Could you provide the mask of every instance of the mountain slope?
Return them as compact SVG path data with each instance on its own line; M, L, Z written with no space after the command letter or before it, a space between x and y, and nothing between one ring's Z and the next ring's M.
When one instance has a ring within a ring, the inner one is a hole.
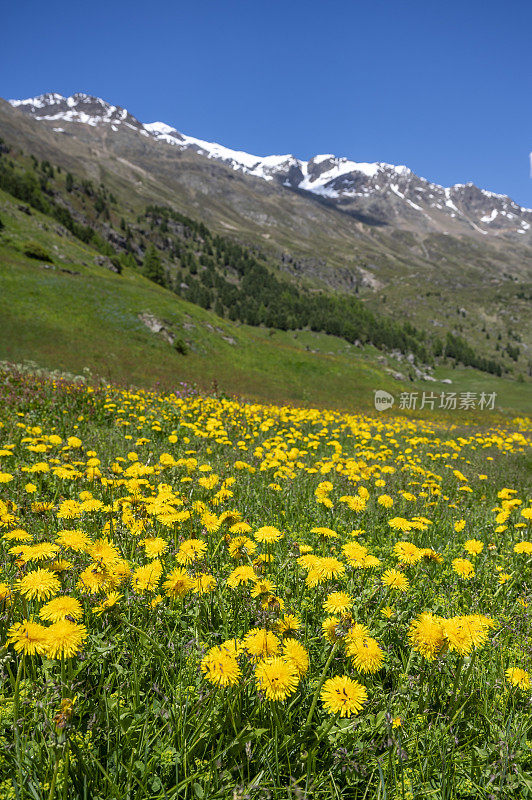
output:
M398 400L401 391L456 391L497 392L497 406L505 412L526 410L528 385L467 369L444 367L436 368L437 384L395 379L391 373L406 369L391 356L380 353L370 346L357 347L335 337L308 331L278 331L238 324L188 302L147 280L136 270L125 267L121 275L105 267L107 261L89 244L82 243L61 226L36 210L28 214L24 206L0 190L0 216L5 227L0 232L0 295L4 303L0 323L0 358L16 363L30 359L43 367L83 374L86 367L97 377L130 385L175 389L181 380L196 382L207 391L215 381L220 391L241 394L251 399L340 408L350 411L373 408L373 391L378 388L392 392ZM50 257L45 263L24 254L28 239L48 250ZM182 342L189 352L183 354ZM453 380L451 386L440 382Z

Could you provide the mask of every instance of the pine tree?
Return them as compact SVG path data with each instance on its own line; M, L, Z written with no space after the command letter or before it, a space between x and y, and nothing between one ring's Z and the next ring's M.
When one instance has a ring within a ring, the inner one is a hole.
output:
M165 286L165 273L158 253L154 246L150 245L146 251L143 263L143 271L145 276L150 280L162 286Z
M70 193L72 191L73 187L73 177L72 175L69 171L66 176L66 191Z

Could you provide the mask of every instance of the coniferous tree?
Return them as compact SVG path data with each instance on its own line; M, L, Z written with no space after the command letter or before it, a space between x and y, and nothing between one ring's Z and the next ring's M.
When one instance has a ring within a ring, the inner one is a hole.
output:
M145 276L150 280L162 286L165 286L165 273L158 253L154 246L150 245L146 251L143 263L143 271Z
M70 193L72 191L73 187L73 177L72 175L69 171L66 176L66 191Z

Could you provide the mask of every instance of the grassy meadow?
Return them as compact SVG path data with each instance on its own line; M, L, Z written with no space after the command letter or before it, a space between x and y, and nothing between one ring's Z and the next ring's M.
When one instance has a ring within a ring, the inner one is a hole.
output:
M486 413L481 417L368 415L240 401L202 393L186 385L173 394L86 385L6 370L0 375L0 743L0 797L11 800L142 800L347 798L360 800L532 798L531 615L532 538L531 534L529 420Z

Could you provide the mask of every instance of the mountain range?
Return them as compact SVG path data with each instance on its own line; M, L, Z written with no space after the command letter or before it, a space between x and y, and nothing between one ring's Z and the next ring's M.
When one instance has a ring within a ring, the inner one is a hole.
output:
M526 374L532 369L530 300L532 296L532 212L504 196L464 183L445 188L413 173L407 166L360 162L329 154L316 155L307 161L292 155L257 156L187 135L162 122L143 123L125 109L83 92L66 97L55 92L34 97L0 102L0 136L26 154L62 167L81 180L103 187L117 199L107 218L99 214L88 220L89 209L81 199L60 190L56 198L83 225L89 221L118 251L126 245L119 224L121 219L130 230L137 259L142 258L148 232L141 218L150 204L164 205L207 225L209 229L261 254L275 273L310 291L322 290L342 295L356 294L371 309L440 336L450 332L468 339L483 357L503 357L509 367ZM167 270L173 270L173 256L158 239ZM506 357L506 346L513 348L514 357ZM520 353L514 367L516 345Z
M341 210L376 225L394 224L405 229L451 233L461 232L489 237L516 234L532 243L532 209L522 208L508 197L481 189L470 183L444 187L416 175L407 167L381 163L359 163L330 154L319 154L305 162L291 154L260 157L187 135L162 122L142 123L125 109L84 93L78 93L65 97L57 93L47 93L36 97L9 101L11 106L49 125L54 133L72 135L73 124L107 129L114 134L126 128L154 142L170 145L179 152L190 150L201 156L224 163L235 171L297 191L323 198Z

